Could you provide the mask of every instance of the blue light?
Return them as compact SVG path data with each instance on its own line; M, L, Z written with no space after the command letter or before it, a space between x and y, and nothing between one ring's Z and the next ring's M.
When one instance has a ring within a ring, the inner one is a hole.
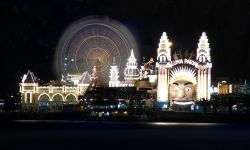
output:
M157 102L156 107L159 108L168 108L168 102Z

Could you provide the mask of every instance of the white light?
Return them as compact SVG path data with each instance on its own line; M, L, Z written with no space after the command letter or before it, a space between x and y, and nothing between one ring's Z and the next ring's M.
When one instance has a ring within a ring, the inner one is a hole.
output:
M218 88L216 87L214 87L214 92L217 93L218 92Z
M167 60L171 60L171 51L170 47L172 44L169 40L166 34L166 32L163 32L163 33L160 39L159 45L157 51L157 59L158 61L162 54L163 55L167 57Z
M129 58L128 57L128 61L125 69L124 70L124 76L125 80L129 81L130 80L138 80L139 78L139 74L140 76L139 72L140 72L138 68L137 69L137 64L136 59L133 52L133 49L131 49L131 54Z
M222 123L193 123L179 122L180 123L172 122L149 122L151 123L146 123L150 125L165 126L214 126L225 125Z
M195 103L191 101L189 102L181 102L175 101L172 103L179 105L190 105Z
M168 69L167 71L168 67L167 69L163 64L160 64L158 74L158 80L157 95L157 100L161 102L166 102L168 99L168 83L169 81L167 80L168 76Z
M164 108L168 108L168 106L169 105L165 104L161 107Z
M187 80L193 83L194 84L196 84L196 73L195 69L194 69L190 67L184 66L181 66L177 67L171 70L171 74L170 83L171 84L178 80Z

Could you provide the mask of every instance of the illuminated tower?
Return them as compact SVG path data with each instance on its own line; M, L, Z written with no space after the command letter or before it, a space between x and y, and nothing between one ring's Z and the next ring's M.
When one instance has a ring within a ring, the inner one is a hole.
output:
M29 69L26 75L25 73L22 78L22 83L20 83L20 90L22 102L22 109L25 110L30 110L32 108L34 109L36 107L35 104L36 103L35 94L37 90L38 84L37 79L34 75Z
M119 79L118 81L119 76L118 73L119 75L119 70L117 66L116 64L115 66L115 57L113 57L113 65L112 65L110 70L110 74L109 78L110 76L109 87L118 87L119 85Z
M131 54L129 58L128 59L128 63L127 61L126 67L124 71L124 77L125 81L135 81L139 79L139 69L137 68L137 64L136 59L133 52L133 48L131 51Z
M208 39L205 32L203 32L201 37L200 37L197 50L197 54L196 58L197 64L196 69L197 67L197 100L199 100L203 98L206 99L210 100L210 91L209 91L211 84L211 71L212 65L211 61L210 50L209 46Z
M91 88L92 86L99 87L103 86L103 84L101 80L101 64L99 59L97 59L96 64L93 68L91 76Z
M169 98L168 95L169 97L169 82L171 63L171 48L170 50L171 43L168 39L168 38L165 31L163 33L160 40L159 46L157 50L157 62L156 67L158 67L158 78L157 97L157 101L160 102L164 102L164 103L168 102Z

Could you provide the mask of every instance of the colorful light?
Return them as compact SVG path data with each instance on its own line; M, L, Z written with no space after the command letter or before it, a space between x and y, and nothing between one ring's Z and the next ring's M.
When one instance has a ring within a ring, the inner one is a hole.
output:
M156 66L158 69L158 74L157 97L157 102L165 102L169 101L169 89L170 85L177 81L188 81L195 85L196 85L196 99L193 100L200 100L204 98L209 100L211 96L210 97L211 75L211 70L212 66L209 46L208 39L205 32L203 32L199 40L197 52L196 60L184 59L179 59L171 60L171 51L170 47L171 43L169 41L165 32L163 32L160 41L159 46L157 50L157 62ZM174 103L178 105L188 105L193 104L193 101L183 102L174 101L172 104Z

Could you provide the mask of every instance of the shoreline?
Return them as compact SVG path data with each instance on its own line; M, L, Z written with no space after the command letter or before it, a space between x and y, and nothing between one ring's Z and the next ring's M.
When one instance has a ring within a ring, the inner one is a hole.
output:
M96 117L90 116L84 112L28 112L30 113L24 112L1 112L0 115L0 121L3 122L8 122L16 120L56 120L61 121L59 120L78 121L99 121L120 122L118 121L125 122L189 122L212 123L250 123L250 114L240 114L232 113L234 114L226 113L209 113L203 114L205 113L191 112L163 112L159 111L161 112L156 112L152 113L149 115L144 115L112 116L101 116L103 117L94 116Z

